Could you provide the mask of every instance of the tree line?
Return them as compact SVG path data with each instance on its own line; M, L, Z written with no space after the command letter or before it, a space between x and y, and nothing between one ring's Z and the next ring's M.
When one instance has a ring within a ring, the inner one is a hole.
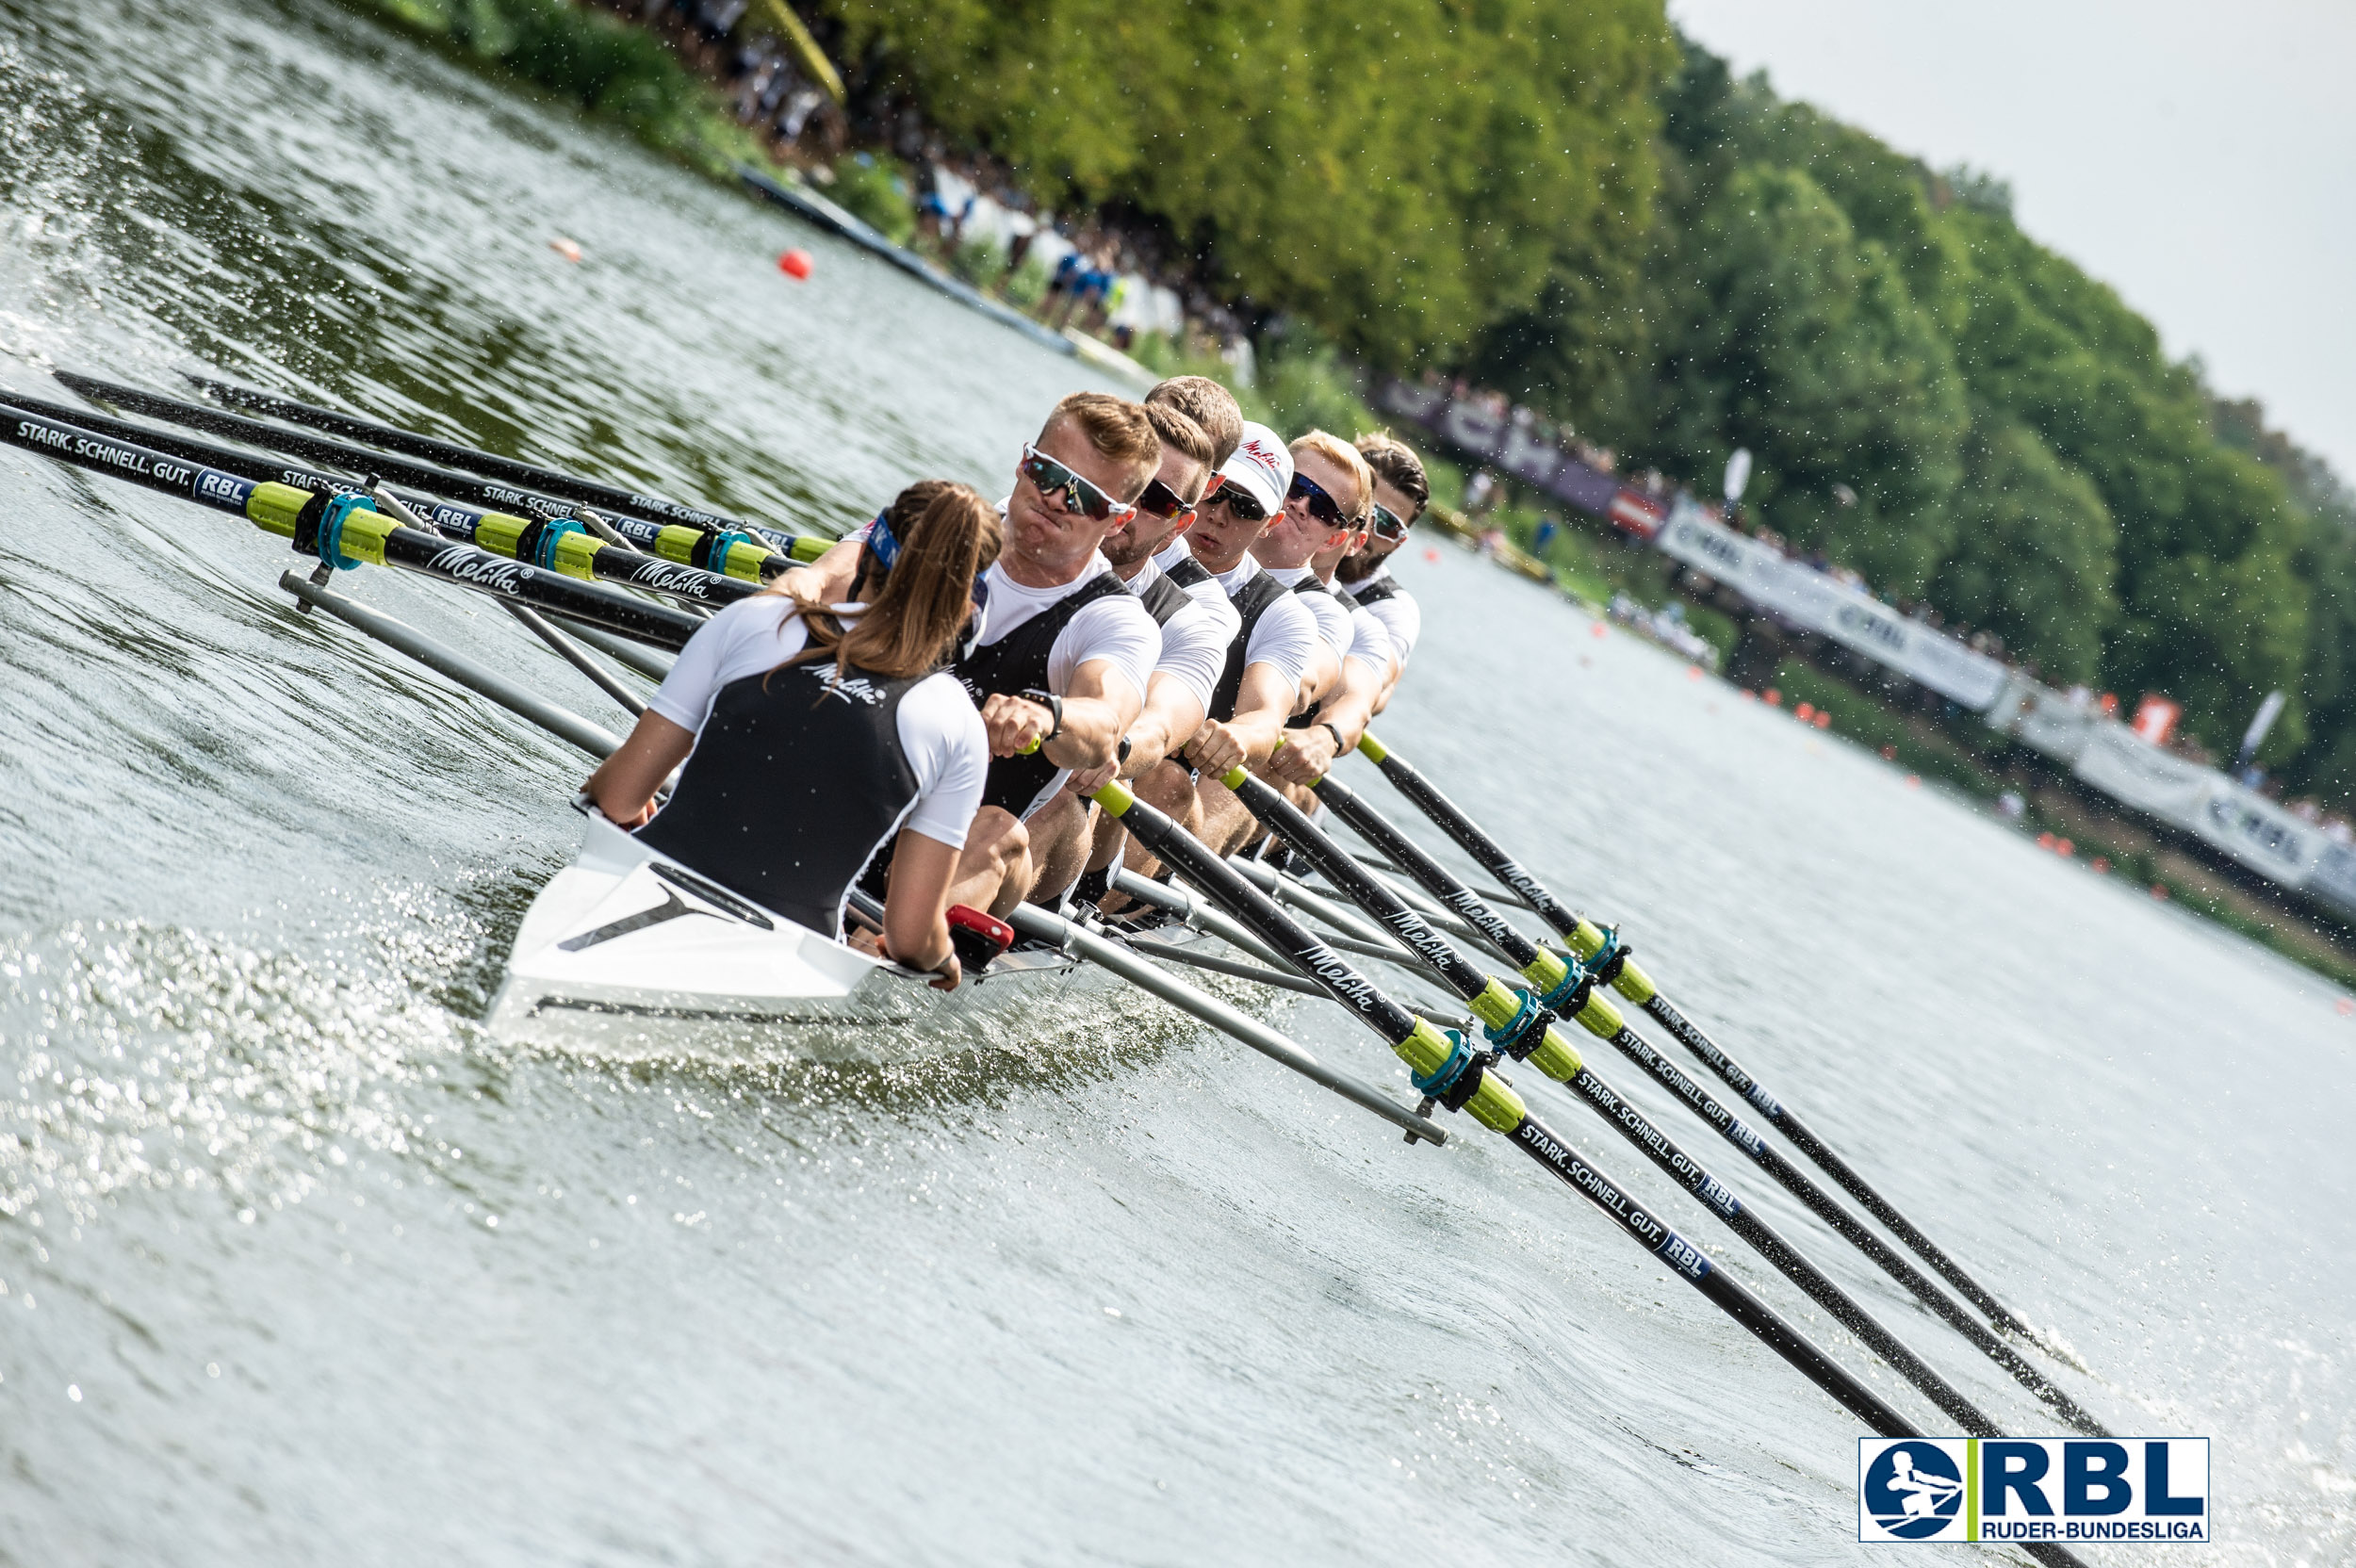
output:
M1372 0L1346 9L1290 0L1138 8L1112 0L823 0L857 80L912 97L935 124L1006 158L1050 205L1118 204L1163 223L1223 297L1305 321L1376 369L1448 368L1515 396L1638 463L1699 482L1742 445L1758 459L1748 508L1793 544L1857 569L1880 590L1995 631L2051 679L2176 696L2195 735L2223 751L2268 689L2292 695L2264 759L2304 787L2356 793L2356 514L2329 470L2266 431L2262 412L2223 404L2118 295L2020 230L2001 181L1939 171L1747 78L1672 29L1658 0Z

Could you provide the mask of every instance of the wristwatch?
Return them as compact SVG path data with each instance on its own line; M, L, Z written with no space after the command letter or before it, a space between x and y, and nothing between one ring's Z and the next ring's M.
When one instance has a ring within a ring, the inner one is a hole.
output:
M1329 721L1320 721L1320 727L1327 728L1333 738L1335 743L1337 755L1348 750L1338 727Z
M1125 766L1133 751L1133 743L1129 735L1123 734L1117 743L1115 758L1117 766Z
M1041 746L1060 736L1064 721L1063 707L1060 696L1041 689L1026 689L1021 694L1024 698L1035 701L1047 708L1051 713L1051 727L1048 732L1039 739Z

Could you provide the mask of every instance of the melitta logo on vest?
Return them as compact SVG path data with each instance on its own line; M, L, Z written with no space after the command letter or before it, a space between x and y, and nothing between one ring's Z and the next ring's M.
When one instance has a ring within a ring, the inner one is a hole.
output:
M1858 1443L1858 1540L1868 1543L2209 1543L2212 1539L2208 1438L1860 1439Z
M848 679L839 679L837 663L829 662L810 666L810 671L820 683L823 695L836 697L847 703L858 702L871 707L878 705L887 699L888 694L875 686L865 676L855 676Z

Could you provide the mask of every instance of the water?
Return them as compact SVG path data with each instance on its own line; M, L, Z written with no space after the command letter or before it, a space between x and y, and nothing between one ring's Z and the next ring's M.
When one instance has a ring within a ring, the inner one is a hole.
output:
M8 451L0 464L0 1562L598 1563L1343 1560L1816 1563L1850 1560L1854 1422L1492 1137L1426 1152L1240 1050L1109 1003L1055 1020L1053 1047L992 1046L904 1070L599 1063L507 1052L477 1027L522 904L569 850L580 758L334 628L287 613L283 547L228 519ZM1428 606L1429 641L1383 732L1567 891L1628 926L1672 991L2012 1302L2085 1359L2064 1380L2120 1429L2213 1435L2222 1544L2171 1561L2326 1564L2356 1555L2345 1112L2356 1076L2334 993L2304 972L2024 843L1981 817L1448 549L1404 571ZM53 365L159 385L198 366L776 520L846 523L918 473L1002 483L1016 442L1084 373L768 211L324 5L0 1L0 384L50 396ZM2007 1424L2050 1431L2024 1396L1773 1191L1737 1171L1742 1192ZM344 585L596 712L597 698L480 605L373 571ZM1726 1239L1580 1111L1532 1081L1539 1111L1713 1250ZM1727 1264L1935 1429L1941 1422L1739 1250ZM1333 1059L1390 1070L1328 1007L1280 1004L1271 1015ZM1697 1150L1717 1151L1618 1062L1597 1063ZM818 253L806 286L773 270L789 243Z

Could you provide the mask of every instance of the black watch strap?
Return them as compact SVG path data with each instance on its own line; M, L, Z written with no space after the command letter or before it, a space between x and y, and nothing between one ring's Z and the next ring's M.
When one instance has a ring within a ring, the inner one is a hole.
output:
M1334 739L1337 754L1346 753L1349 749L1338 727L1330 721L1320 721L1320 727L1327 728Z
M1062 731L1064 720L1062 699L1056 694L1041 689L1027 689L1020 694L1047 708L1051 713L1051 727L1048 733L1039 739L1042 746L1057 738Z

